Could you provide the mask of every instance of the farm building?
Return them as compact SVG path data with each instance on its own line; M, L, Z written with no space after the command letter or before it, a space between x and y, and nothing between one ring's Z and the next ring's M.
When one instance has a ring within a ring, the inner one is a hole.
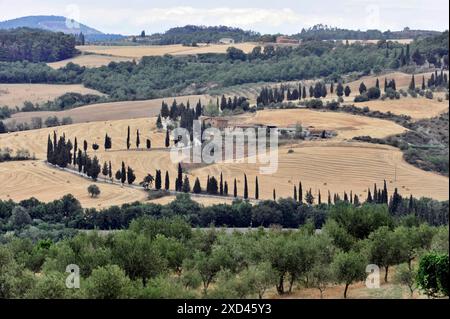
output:
M222 44L234 44L235 42L235 40L231 38L223 38L219 40L219 43Z
M290 38L286 36L278 36L276 39L276 43L279 44L299 44L299 41L295 39Z

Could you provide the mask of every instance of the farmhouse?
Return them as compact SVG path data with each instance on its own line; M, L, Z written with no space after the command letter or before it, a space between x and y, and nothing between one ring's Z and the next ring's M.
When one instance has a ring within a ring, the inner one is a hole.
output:
M231 38L223 38L219 40L219 43L222 44L234 44L235 42L235 40Z
M299 44L299 40L293 39L286 36L278 36L276 39L276 43L279 44Z
M222 130L228 127L228 119L221 117L206 117L202 119L204 126L208 127L208 126Z

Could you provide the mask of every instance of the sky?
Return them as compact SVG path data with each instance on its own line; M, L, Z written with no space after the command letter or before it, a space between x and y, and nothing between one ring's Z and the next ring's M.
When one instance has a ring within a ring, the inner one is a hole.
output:
M258 0L195 0L191 1L167 0L129 0L125 1L105 0L0 0L0 21L31 15L60 15L71 18L105 33L128 34L138 34L144 29L147 34L165 31L172 27L190 24L199 25L223 25L237 27L262 33L273 33L293 34L319 23L329 26L359 30L375 29L386 30L401 30L405 27L416 29L437 30L441 31L449 29L449 0L437 0L432 2L412 0L318 0L311 1L297 0L270 1Z

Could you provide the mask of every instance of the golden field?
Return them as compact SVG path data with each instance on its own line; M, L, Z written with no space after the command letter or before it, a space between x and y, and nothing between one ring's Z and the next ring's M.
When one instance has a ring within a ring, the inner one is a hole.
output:
M104 95L104 94L95 90L87 88L79 84L71 84L67 85L53 84L0 84L0 106L5 106L13 107L18 106L20 109L25 101L29 101L33 103L44 103L53 100L62 95L70 92L84 94L89 94Z
M106 55L88 54L83 54L72 58L56 62L47 63L51 68L57 69L65 66L69 63L72 63L87 67L88 68L92 68L99 67L107 65L111 62L122 62L131 61L131 58L115 57Z
M390 192L396 187L402 195L427 196L443 200L448 198L448 178L437 174L423 171L407 163L403 160L401 151L392 147L344 141L342 140L357 135L369 135L381 137L404 128L389 122L366 118L373 121L360 122L363 118L347 114L335 113L321 113L309 110L276 110L260 112L259 119L283 119L296 120L297 115L304 125L337 130L339 135L334 140L306 142L290 146L280 147L278 171L272 175L260 175L258 164L225 164L221 163L190 170L189 174L192 187L195 177L199 177L204 187L207 175L219 176L222 171L232 193L233 178L238 179L238 191L242 196L244 172L248 176L250 196L254 196L254 180L258 174L260 189L260 199L271 199L273 187L277 188L277 197L292 197L294 185L301 181L305 190L311 188L316 195L320 189L322 196L322 201L326 200L328 190L341 193L351 190L365 200L367 187L373 187L373 183L380 185L386 178ZM59 135L64 134L73 141L76 135L80 146L85 138L89 144L89 154L98 156L101 162L111 160L114 174L123 161L134 169L137 175L136 184L148 173L154 174L155 170L169 171L172 189L178 164L171 161L170 154L164 147L165 132L158 132L155 127L155 118L136 119L109 121L69 125L55 128ZM4 188L0 191L0 198L17 198L42 194L39 186L28 188L25 196L23 192L24 183L33 176L31 167L21 166L22 163L7 164L1 163L0 179L10 185L8 189ZM53 127L38 130L21 132L0 135L0 147L24 148L35 154L38 159L45 159L47 136L53 132ZM53 182L61 193L84 193L90 181L76 178L69 185L63 178ZM104 194L94 201L103 205L112 205L108 198L109 188L102 184L100 187ZM106 152L102 149L105 133L112 137L113 148ZM126 131L129 124L131 128L131 150L126 150ZM137 129L140 129L141 149L137 151L134 143ZM153 150L148 151L143 149L147 138L151 138ZM51 175L54 170L41 165L39 170ZM90 148L93 142L100 144L100 150L95 152ZM141 195L139 191L136 195L133 190L128 202ZM277 112L291 112L296 111L294 115L290 113L266 114ZM84 198L83 202L90 206L89 198ZM290 147L294 153L287 154ZM159 201L165 202L171 199L166 198ZM336 116L325 119L321 116ZM26 181L18 184L18 179ZM16 165L11 168L6 165ZM387 124L394 125L387 128Z
M344 113L320 111L316 111L308 109L267 109L250 115L246 114L238 118L237 121L248 124L272 124L281 127L285 127L299 123L305 128L309 128L319 130L332 130L337 132L337 140L350 139L356 136L364 136L368 135L373 137L382 138L391 135L402 133L407 129L391 121L348 114Z
M156 116L160 113L162 101L165 101L170 106L174 99L179 103L185 103L190 102L191 107L194 107L199 100L204 104L209 102L210 97L205 95L192 95L188 96L184 96L138 101L112 102L98 104L94 104L62 111L23 112L14 114L6 122L14 121L19 122L30 122L33 117L40 117L44 119L50 116L56 116L59 118L70 116L74 123L78 123L113 120L128 119L143 118L152 116Z
M251 52L254 47L258 45L257 43L238 43L231 45L220 44L200 45L197 47L188 47L180 44L172 45L158 45L136 46L97 46L93 45L79 46L76 48L82 52L92 53L100 55L108 55L116 57L139 59L145 56L162 56L166 54L173 55L192 55L206 53L226 53L227 49L231 46L242 50L247 53Z

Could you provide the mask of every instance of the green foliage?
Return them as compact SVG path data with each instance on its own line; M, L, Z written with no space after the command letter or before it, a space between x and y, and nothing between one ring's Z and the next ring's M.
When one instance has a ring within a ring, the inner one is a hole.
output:
M133 289L132 283L123 270L116 265L105 265L107 266L96 268L86 282L85 294L88 299L121 299L129 297L132 293Z
M431 297L444 296L448 296L449 290L449 258L448 254L441 254L432 252L425 255L420 259L417 277L417 283L421 290L427 295Z

